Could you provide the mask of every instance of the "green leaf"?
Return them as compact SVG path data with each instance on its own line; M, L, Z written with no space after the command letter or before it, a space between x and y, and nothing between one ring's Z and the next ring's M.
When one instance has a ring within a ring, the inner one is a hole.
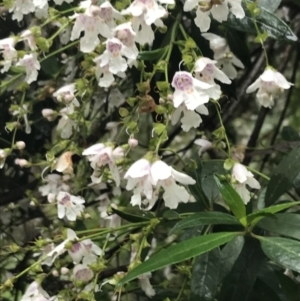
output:
M154 50L148 51L143 51L139 52L138 59L143 60L150 61L159 60L164 54L168 48L166 47L162 47L164 48L159 48Z
M216 248L208 252L197 257L193 266L191 281L191 296L190 301L214 301L216 293L218 288L220 272L220 267L222 262L221 258L221 254L219 248Z
M291 213L282 213L274 215L275 218L266 218L261 221L257 224L257 226L265 230L286 236L294 238L300 240L300 230L299 232L300 224L300 216L299 214Z
M246 223L246 222L241 219L246 216L246 208L244 203L240 196L228 182L227 180L221 181L218 176L216 176L214 177L220 192L224 199L226 203L229 207L233 213L241 222L245 227Z
M266 217L271 214L275 214L276 213L284 210L289 208L300 204L300 202L287 202L289 203L285 203L272 206L261 210L250 214L240 220L241 222L245 222L249 225L250 224L253 226L265 217Z
M282 130L282 138L286 141L292 142L295 141L300 141L300 137L299 133L292 128L288 126L285 126Z
M118 287L136 278L145 273L151 272L165 267L191 258L205 253L215 248L228 242L232 239L241 234L238 232L224 232L222 233L216 233L203 236L195 237L181 242L171 246L153 255L146 261L141 264L128 273L118 284Z
M266 31L270 37L279 40L285 40L291 42L297 41L297 37L286 23L274 14L265 8L260 7L260 13L255 17L258 28L262 32ZM257 33L255 26L253 22L251 14L244 4L243 6L246 14L244 18L240 19L236 18L232 13L229 14L227 22L223 23L227 26L245 32L251 33L256 35ZM251 0L246 2L251 3Z
M118 209L116 209L112 207L113 208L111 208L113 212L125 220L130 221L128 222L136 223L146 221L150 221L151 218L153 218L153 216L150 212L148 213L143 212L145 211L140 211L133 209L124 208L118 207Z
M274 12L279 6L281 2L281 0L259 0L258 3L260 6L266 9L271 12Z
M266 206L270 206L272 204L281 196L287 191L292 188L294 180L296 179L300 172L300 147L298 146L293 149L289 154L285 156L279 164L271 177L267 187L265 203L266 203Z
M250 295L253 289L254 284L260 269L260 267L265 258L265 256L261 249L260 244L258 241L252 238L246 237L244 246L233 266L232 270L230 272L226 277L223 282L218 301L248 301Z
M41 68L46 75L53 77L51 78L55 78L59 75L60 71L60 68L57 60L55 56L52 56L41 62Z
M209 211L205 211L207 212L202 212L193 214L185 218L184 218L175 225L171 230L169 234L171 235L172 234L177 231L202 225L210 225L221 224L234 225L239 224L239 221L233 216L226 213L221 212Z
M267 256L269 258L276 263L286 268L290 269L299 273L300 271L300 242L291 239L276 237L259 237L260 243L261 241L261 246L264 252Z
M221 255L222 259L221 272L220 278L220 282L229 274L233 267L242 250L245 243L245 238L242 236L237 236L223 247Z

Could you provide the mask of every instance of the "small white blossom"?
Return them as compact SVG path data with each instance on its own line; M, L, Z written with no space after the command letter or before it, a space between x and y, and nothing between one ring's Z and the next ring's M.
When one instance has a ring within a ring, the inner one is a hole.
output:
M206 139L200 138L201 139L197 139L194 141L194 145L195 144L199 146L200 146L198 153L200 157L206 150L207 150L211 149L212 145L212 143Z
M265 107L270 108L274 105L274 98L284 91L284 89L288 89L293 85L288 82L282 74L277 71L270 68L267 68L259 77L256 81L247 88L246 93L251 93L258 89L256 96L258 101L261 105Z
M69 84L60 88L55 92L53 93L53 97L55 97L56 98L58 102L64 102L64 103L72 106L79 107L80 105L74 94L75 94L76 90L75 84Z
M25 67L26 71L26 76L25 81L29 84L37 80L38 73L38 69L39 71L41 67L39 61L38 62L36 53L31 53L33 54L27 54L22 58L19 61L16 65Z
M32 282L26 290L24 295L22 296L21 301L48 301L53 300L53 296L51 299L50 296L48 294L41 286L38 282L34 281L35 282Z
M12 3L14 4L13 6L9 11L9 12L13 12L12 18L13 20L17 20L18 22L22 21L23 17L23 15L26 15L35 11L35 6L32 0L17 0Z
M56 129L60 134L61 138L65 139L69 139L72 136L73 132L75 129L79 130L77 126L77 125L76 121L72 120L69 115L73 114L74 112L74 107L71 105L60 110L59 113L59 114L61 117L57 125Z
M85 53L89 53L93 51L97 45L99 45L100 41L98 37L99 34L106 38L112 37L112 33L109 27L101 17L101 8L95 5L91 5L91 1L87 0L88 1L81 1L80 7L85 9L85 12L82 14L75 14L72 18L76 18L71 34L70 40L73 40L80 38L80 50ZM80 35L83 30L84 35L81 39Z
M189 73L185 71L179 71L175 73L172 82L172 86L175 90L173 95L173 99L174 107L178 108L183 102L188 110L194 110L198 107L208 102L210 98L210 93L209 89L212 85L203 82L196 79Z
M78 196L74 196L70 194L67 192L60 191L57 196L57 198L58 218L63 219L66 215L66 218L70 221L75 221L78 215L79 215L83 212L85 200L82 198Z
M211 14L214 19L221 23L222 22L227 21L229 12L230 10L236 18L241 19L245 17L245 13L242 7L241 2L243 0L206 0L202 1L194 0L186 0L184 4L184 11L190 11L197 7L195 23L199 28L202 32L206 32L210 28L211 20Z
M72 152L69 151L65 152L55 161L54 168L55 170L64 174L72 174L73 172L73 171Z
M104 166L108 165L112 176L115 181L117 186L121 185L120 184L120 176L118 168L115 162L118 159L122 158L124 155L124 151L120 146L112 150L112 147L106 146L102 143L98 143L84 150L82 154L83 156L87 156L89 161L91 162L91 167L94 169L94 173L91 178L94 183L98 183L102 181L100 177L102 173L99 174L99 169Z
M147 296L151 298L152 297L156 294L155 291L152 286L150 282L151 274L152 273L146 273L138 278L141 286L141 288L145 293Z
M84 264L91 264L95 262L97 260L98 256L102 254L102 249L95 244L89 239L87 239L80 242L73 243L73 247L69 250L69 254L72 258L74 263L78 263L82 260L83 265Z
M48 10L49 6L48 4L48 0L33 0L33 2L35 6L35 14L38 19L46 19L48 16Z
M253 174L249 171L247 169L245 166L239 163L235 163L232 169L232 177L233 185L236 190L239 194L246 205L250 200L251 198L250 193L246 187L246 185L253 189L260 189L261 187L258 181L255 179Z
M116 20L123 20L123 18L122 14L113 7L109 1L106 1L100 5L100 9L99 14L100 18L105 22L110 29L112 29L116 27L117 25L115 21Z
M14 49L15 43L15 39L13 38L8 38L0 40L0 52L5 60L2 62L3 68L1 69L1 73L7 72L11 66L13 62L17 59L17 52L15 48Z
M209 33L205 33L201 35L209 41L210 47L213 50L214 54L214 59L218 61L217 62L216 66L220 68L230 79L233 79L237 77L237 72L234 66L238 67L242 69L244 66L240 60L232 53L225 39L221 37L214 34Z
M5 161L8 155L8 154L5 150L1 149L0 150L0 169L2 169L4 167Z

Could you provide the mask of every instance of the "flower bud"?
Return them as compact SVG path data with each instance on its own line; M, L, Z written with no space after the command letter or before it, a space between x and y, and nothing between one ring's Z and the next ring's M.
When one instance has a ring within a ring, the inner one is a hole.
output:
M43 117L47 119L49 121L53 121L55 118L55 111L51 109L45 108L47 109L43 109L42 112Z
M65 267L62 267L60 271L62 275L67 275L65 274L69 273L69 269Z
M134 138L130 138L128 141L128 145L132 148L136 147L138 144L138 140Z
M24 167L28 165L29 163L26 159L22 159L16 158L18 159L15 159L14 163L17 165L21 166L19 167Z
M26 146L25 142L23 141L18 141L16 142L16 146L19 150L23 150Z
M58 277L59 275L58 271L57 270L53 270L52 273L52 274L54 277Z

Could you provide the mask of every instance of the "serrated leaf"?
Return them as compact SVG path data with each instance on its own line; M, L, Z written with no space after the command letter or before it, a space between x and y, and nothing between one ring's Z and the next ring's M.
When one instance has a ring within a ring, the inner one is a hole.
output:
M153 255L146 261L141 264L128 273L118 284L120 286L146 273L161 269L165 267L191 258L205 253L217 247L226 243L232 239L241 234L238 232L225 232L219 233L210 234L203 236L194 237L171 246Z
M260 243L261 241L261 246L263 251L267 256L269 258L276 263L286 268L290 269L299 273L300 271L300 242L291 239L276 237L259 237Z
M246 208L244 203L240 196L228 182L227 180L222 181L219 177L215 175L214 177L220 192L224 199L226 203L237 219L239 219L244 226L246 225L246 221L242 220L246 215Z
M171 235L172 234L177 231L189 228L196 227L203 225L208 225L212 224L213 225L217 224L238 225L239 221L233 216L226 213L221 212L209 211L205 211L207 212L202 212L193 214L185 218L184 218L175 225L171 230L169 234Z
M191 281L191 296L190 301L210 301L214 300L218 287L219 282L220 268L222 262L221 255L219 248L216 248L211 251L197 257L193 266Z
M300 204L300 202L287 202L289 203L285 203L272 206L261 210L250 214L240 220L242 222L247 222L245 223L250 224L253 226L265 217L266 217L271 214L275 214L276 213L292 207Z
M282 235L294 238L300 240L300 230L299 232L300 224L300 215L295 213L282 213L274 215L274 218L266 218L260 221L257 225L259 227L270 232L273 232Z
M260 14L255 17L257 25L259 28L260 32L266 31L270 37L274 38L278 40L285 40L291 42L297 41L297 37L286 23L274 14L265 8L260 7ZM255 26L253 22L253 18L248 10L244 4L244 8L246 15L244 18L240 19L236 18L232 13L229 14L227 22L225 24L229 27L245 32L251 33L256 35L257 33ZM251 0L246 2L251 3Z
M265 203L266 203L266 206L270 206L272 204L281 196L287 191L292 188L294 180L296 179L300 172L300 147L298 146L292 150L289 154L285 156L279 164L271 177L267 187Z

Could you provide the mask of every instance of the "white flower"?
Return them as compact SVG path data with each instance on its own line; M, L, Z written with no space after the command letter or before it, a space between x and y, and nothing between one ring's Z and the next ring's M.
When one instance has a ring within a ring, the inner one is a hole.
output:
M288 82L282 74L277 71L270 68L267 68L254 83L247 88L246 93L251 93L258 89L258 91L256 96L258 101L261 105L265 107L270 108L274 105L274 97L278 96L284 89L289 89L292 84Z
M147 209L151 209L155 203L158 197L158 191L160 187L164 187L164 192L163 197L165 202L165 206L172 209L177 208L179 202L187 203L189 199L189 195L185 188L176 184L176 181L182 184L189 185L195 184L195 180L185 174L179 172L160 160L156 161L151 165L149 161L145 159L140 159L133 164L125 174L124 178L128 180L126 188L128 190L133 190L133 195L131 198L131 204L134 205L148 204ZM142 196L146 196L146 200L142 201ZM156 190L154 191L152 186L154 186Z
M33 0L33 4L35 5L35 14L38 19L46 19L48 16L48 8L49 8L48 4L48 0Z
M15 42L14 38L8 38L0 40L0 52L5 60L2 62L3 68L1 69L1 73L7 72L11 66L13 62L13 61L17 59L17 52L15 48L14 49L15 43Z
M197 6L196 16L195 23L199 28L202 32L206 32L210 27L211 22L210 15L219 22L227 21L229 10L239 19L244 18L245 14L241 4L241 0L221 0L217 1L207 0L202 1L192 0L186 0L184 4L184 11L191 11Z
M9 12L13 12L12 18L13 20L17 20L18 22L22 21L23 17L23 16L35 11L35 6L32 0L17 0L12 3L14 4L13 6L9 11Z
M46 301L50 300L50 297L46 291L42 288L38 282L34 281L35 282L32 282L26 290L25 294L22 296L21 301Z
M182 184L187 185L192 185L196 183L194 179L187 175L179 172L174 169L170 166L168 166L164 161L158 160L153 163L151 167L151 179L152 183L156 188L163 187L164 191L163 197L165 204L165 206L175 210L180 202L187 203L189 200L189 194L184 187L177 185L176 181Z
M178 108L183 102L189 110L194 110L198 107L208 102L210 97L209 93L209 89L212 85L205 83L193 78L191 74L185 71L179 71L175 73L172 82L172 86L175 90L173 95L173 99L174 107Z
M61 115L61 117L57 125L56 129L60 134L61 138L66 139L70 138L72 136L74 128L78 130L76 121L73 120L68 116L74 113L74 108L72 105L62 109L59 111L59 115Z
M55 92L53 94L54 97L56 97L57 101L62 102L64 102L69 105L79 107L80 105L74 94L75 94L76 90L75 84L69 84L60 88Z
M99 34L106 38L111 37L112 33L109 27L101 17L101 8L95 5L91 5L91 1L87 0L88 1L81 1L80 6L81 8L85 8L85 13L81 14L76 14L71 18L76 18L76 20L72 30L71 37L70 39L73 40L80 38L81 31L84 31L84 36L80 40L80 49L82 52L89 53L93 51L97 45L99 45L100 41L98 37Z
M99 168L103 167L108 165L112 176L115 181L117 186L121 185L120 184L120 176L118 168L115 162L118 159L124 157L124 151L122 148L118 147L113 150L112 147L105 146L103 143L98 143L84 150L82 154L84 156L88 156L88 159L91 163L91 167L94 169L94 173L91 178L94 183L98 183L97 177L99 178L102 173L99 174ZM100 180L101 182L101 177Z
M30 50L35 51L37 48L35 41L35 39L31 31L32 30L26 29L28 30L23 31L20 36L21 40L26 41L30 49Z
M138 17L133 17L131 21L132 23L132 27L136 34L135 39L136 42L143 46L144 45L148 44L150 46L152 45L155 37L154 32L152 29L151 25L147 25L142 16ZM157 23L157 21L155 23L159 24L163 23L160 20L157 20L160 21L161 23Z
M109 1L106 1L100 5L100 9L99 14L100 18L105 22L110 29L113 29L117 25L115 21L116 20L123 20L123 18L122 14L113 7Z
M69 3L71 3L75 0L54 0L54 1L56 5L60 5L64 2Z
M194 145L195 144L199 146L200 146L198 153L200 157L206 150L207 150L211 149L212 145L212 143L206 139L200 138L201 139L197 139L194 141Z
M209 41L210 47L213 51L214 53L214 57L218 62L217 61L217 66L231 79L233 79L237 77L237 72L234 66L236 66L240 68L244 68L244 66L242 62L231 52L229 47L225 39L221 37L214 34L209 33L205 33L201 35Z
M6 150L0 149L0 168L1 170L4 166L7 155L8 157L8 152L4 151Z
M94 274L92 270L86 265L82 264L79 264L75 266L73 272L74 279L77 280L81 281L86 282L90 281L94 276Z
M152 286L150 282L151 274L152 273L146 273L138 278L141 286L141 288L145 293L147 296L151 298L152 297L156 294L155 291Z
M145 205L149 204L147 209L151 209L155 203L157 199L157 195L153 191L150 172L151 166L150 162L145 159L140 159L131 165L131 166L125 174L124 178L128 180L126 187L127 190L133 190L133 194L131 198L131 202L132 206L137 205L141 207L142 203L142 195L146 197L146 199L143 203Z
M80 242L78 242L74 243L72 247L69 251L69 254L72 258L74 263L78 263L82 260L83 264L91 264L95 262L97 260L98 256L102 254L102 249L95 244L89 239L87 239Z
M181 122L183 131L187 132L192 128L198 128L201 123L202 123L202 119L198 113L205 115L208 115L208 111L205 105L201 105L199 106L194 110L188 110L185 104L182 104L173 112L171 120L172 125L174 125L178 122L180 118L182 113L183 113L183 117L181 118Z
M48 258L44 261L41 263L46 265L51 266L57 257L64 253L66 250L66 248L65 247L67 243L73 240L78 239L75 232L71 229L67 229L67 238L61 243L54 248L49 252L48 251L47 256ZM50 244L50 248L52 248L52 244Z
M57 194L60 190L69 192L71 190L70 189L69 185L68 185L63 182L63 178L61 175L57 174L50 174L46 176L46 180L47 184L40 186L38 189L42 196L46 196L48 197L48 201L51 202L53 201L53 196Z
M232 177L233 185L241 197L245 204L247 204L250 200L251 199L250 192L247 190L246 185L253 189L260 189L261 187L258 181L255 179L253 174L249 171L247 169L245 166L239 163L235 163L232 170Z
M60 191L57 196L58 217L59 218L61 219L65 217L70 221L75 221L78 215L82 213L84 209L84 205L85 201L84 199L78 196L75 196L71 195L67 192Z
M26 71L26 76L25 81L29 84L37 80L38 72L39 69L40 71L40 66L41 68L39 61L38 62L36 53L31 53L33 54L27 54L22 58L19 61L16 65L25 67Z
M124 48L123 52L128 54L127 57L130 58L128 62L129 66L130 65L137 59L139 52L139 51L135 43L135 39L136 33L133 31L131 22L129 22L121 24L114 28L114 36L120 40L124 46Z

